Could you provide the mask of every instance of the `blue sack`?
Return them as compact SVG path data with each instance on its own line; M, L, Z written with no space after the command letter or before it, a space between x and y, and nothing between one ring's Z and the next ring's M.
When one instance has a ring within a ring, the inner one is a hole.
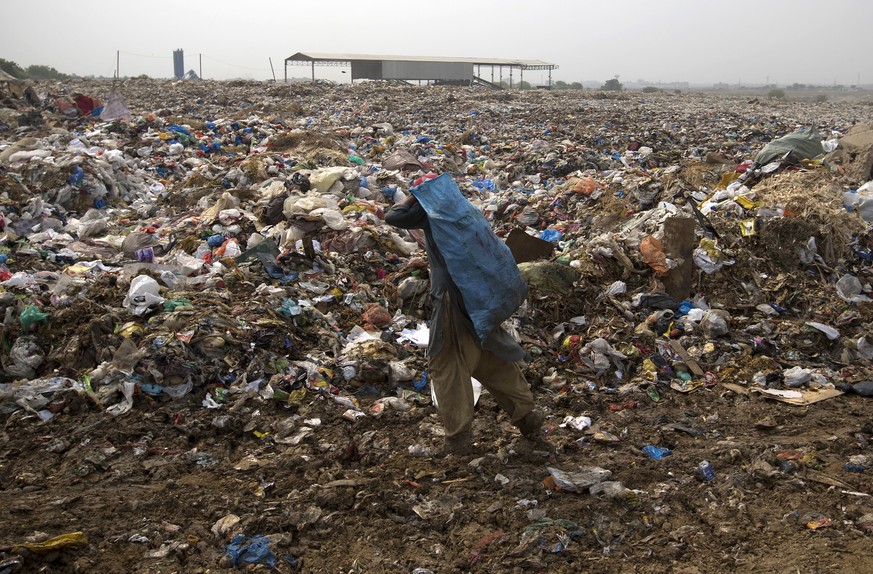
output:
M467 312L473 324L480 343L518 308L527 296L528 288L521 276L510 250L493 232L481 212L462 195L456 183L449 174L444 174L410 189L427 214L433 237L437 247L444 257L450 276L460 291Z

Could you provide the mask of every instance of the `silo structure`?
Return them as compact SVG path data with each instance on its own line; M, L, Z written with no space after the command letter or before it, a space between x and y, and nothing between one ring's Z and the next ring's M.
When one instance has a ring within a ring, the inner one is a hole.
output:
M174 70L174 76L176 80L181 79L185 76L184 67L184 54L182 49L178 49L173 52Z

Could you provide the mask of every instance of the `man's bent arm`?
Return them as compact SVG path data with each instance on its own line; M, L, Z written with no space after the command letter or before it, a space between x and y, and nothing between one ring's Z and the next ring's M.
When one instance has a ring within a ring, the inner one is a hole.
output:
M410 195L401 202L394 205L385 215L385 219L386 223L399 228L406 229L424 229L427 225L427 218L426 213L414 196Z

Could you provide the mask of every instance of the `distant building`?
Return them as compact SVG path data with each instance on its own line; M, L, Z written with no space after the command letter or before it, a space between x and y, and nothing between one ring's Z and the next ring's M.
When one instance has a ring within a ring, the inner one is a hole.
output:
M530 70L543 70L549 73L548 85L551 86L551 73L558 65L538 60L522 60L452 57L435 57L347 54L300 52L285 59L285 81L288 81L288 64L307 66L311 67L311 78L315 81L315 66L345 66L351 68L351 80L361 79L400 81L425 81L444 84L479 85L500 88L499 83L503 81L504 69L508 73L509 85L513 87L514 73L519 74L515 86L520 86L524 79L524 72ZM490 80L485 79L482 68L490 72Z

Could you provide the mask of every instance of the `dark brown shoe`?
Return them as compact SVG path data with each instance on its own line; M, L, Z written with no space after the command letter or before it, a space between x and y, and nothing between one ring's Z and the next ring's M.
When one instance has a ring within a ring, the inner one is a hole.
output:
M470 455L475 453L475 449L473 443L472 433L467 432L451 437L446 438L442 447L438 452L434 454L434 458L444 458L450 455L465 456Z
M535 440L541 438L542 431L542 427L544 420L542 415L534 409L515 424L515 425L524 437L530 439Z

